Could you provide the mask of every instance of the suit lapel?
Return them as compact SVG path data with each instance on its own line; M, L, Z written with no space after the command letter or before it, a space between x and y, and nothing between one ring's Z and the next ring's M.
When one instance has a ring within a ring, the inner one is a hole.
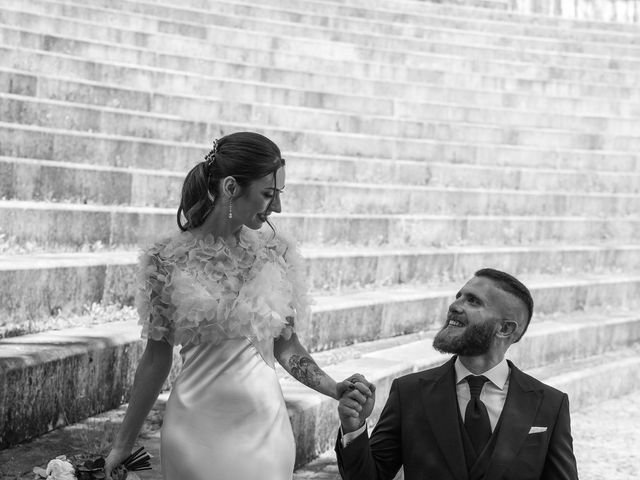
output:
M488 469L484 478L493 479L499 478L516 456L527 437L542 400L542 391L532 386L522 372L509 362L511 368L508 392L502 414L501 425L498 435L494 452Z
M458 414L459 416L455 382L455 372L453 366L456 357L453 358L430 375L420 380L422 401L427 419L445 459L455 478L461 480L467 480L468 478L461 435L459 429Z

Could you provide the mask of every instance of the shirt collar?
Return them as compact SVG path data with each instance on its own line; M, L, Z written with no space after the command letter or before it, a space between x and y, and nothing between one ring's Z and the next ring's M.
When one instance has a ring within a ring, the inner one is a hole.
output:
M503 360L489 370L481 374L489 379L495 386L501 390L503 390L509 377L509 367L506 359L504 357ZM469 375L474 375L462 363L459 357L457 357L454 365L456 376L456 385L463 381Z

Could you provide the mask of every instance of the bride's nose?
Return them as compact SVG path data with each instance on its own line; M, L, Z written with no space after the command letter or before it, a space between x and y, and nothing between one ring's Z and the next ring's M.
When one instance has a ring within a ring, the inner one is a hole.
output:
M272 201L269 207L269 210L276 213L280 213L281 211L281 207L280 196L279 192L276 192Z

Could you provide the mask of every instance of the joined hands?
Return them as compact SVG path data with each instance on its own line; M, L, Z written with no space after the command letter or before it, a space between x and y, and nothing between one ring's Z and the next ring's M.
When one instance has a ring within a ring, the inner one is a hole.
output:
M338 392L339 400L338 411L342 427L343 433L348 433L356 430L362 427L365 423L367 418L371 415L375 402L375 386L369 382L360 374L354 374L344 381L338 384Z

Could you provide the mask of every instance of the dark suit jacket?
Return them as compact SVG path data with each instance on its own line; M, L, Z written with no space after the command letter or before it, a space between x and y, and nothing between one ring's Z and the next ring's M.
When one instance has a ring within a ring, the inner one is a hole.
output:
M388 399L370 439L367 434L361 435L343 449L339 435L336 450L340 472L344 480L387 480L393 478L402 465L406 480L534 480L574 480L578 478L575 458L573 453L568 400L567 395L544 384L519 370L509 361L511 370L508 393L503 410L493 455L481 471L477 469L467 470L459 422L459 414L455 383L454 358L439 367L401 377L393 381ZM548 428L543 433L529 433L532 426Z

